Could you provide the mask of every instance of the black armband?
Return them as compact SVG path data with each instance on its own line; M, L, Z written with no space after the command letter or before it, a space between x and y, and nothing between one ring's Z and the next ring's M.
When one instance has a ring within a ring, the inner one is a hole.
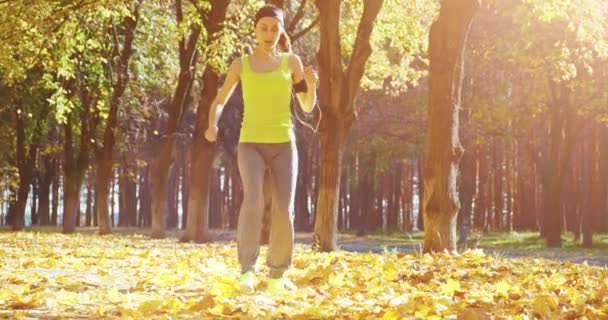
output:
M308 88L306 81L304 79L299 82L293 85L293 87L296 93L303 92L307 92Z

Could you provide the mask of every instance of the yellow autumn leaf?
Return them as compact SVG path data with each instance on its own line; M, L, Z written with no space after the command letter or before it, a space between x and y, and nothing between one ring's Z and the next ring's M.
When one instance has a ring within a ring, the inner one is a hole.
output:
M501 297L508 298L509 294L509 289L510 291L511 286L508 282L503 279L497 283L495 289L496 295Z
M451 297L452 296L453 296L456 291L460 290L461 286L459 281L451 279L447 279L446 283L440 286L440 291L441 293Z
M149 315L154 313L158 310L164 307L164 301L159 299L153 299L151 300L144 301L140 303L137 309L140 312L145 315Z
M385 312L381 319L384 320L397 320L401 319L401 313L396 310L395 310L392 309L386 312Z
M0 232L3 254L0 282L9 286L0 286L0 317L15 317L15 312L31 314L54 314L88 318L126 319L183 318L208 319L220 318L249 319L397 319L403 318L483 320L498 316L523 320L522 312L532 318L573 318L602 319L607 308L608 272L601 268L580 264L525 258L509 259L486 255L479 251L466 251L459 254L413 254L403 255L343 252L319 253L299 244L295 246L294 258L300 265L287 272L285 276L299 287L293 293L276 297L267 293L265 284L269 269L261 262L266 258L267 249L262 247L255 293L243 294L238 289L239 266L234 243L184 244L174 239L152 240L144 236L122 235L99 236L82 234L64 235L50 233L33 235L27 244L40 250L27 250L23 245L24 233ZM22 263L35 260L36 268L22 269Z

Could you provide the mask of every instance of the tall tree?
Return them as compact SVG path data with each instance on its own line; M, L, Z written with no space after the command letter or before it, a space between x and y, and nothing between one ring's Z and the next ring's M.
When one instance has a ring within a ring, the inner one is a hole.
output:
M356 39L351 58L345 70L343 70L342 51L340 41L340 14L341 0L317 0L315 3L319 11L320 17L319 75L320 79L319 97L320 105L323 115L320 126L321 159L320 176L313 240L313 246L322 251L334 251L337 247L338 198L340 187L342 158L344 153L344 146L349 132L355 119L353 104L366 63L372 51L369 40L374 26L374 22L383 4L384 0L365 0L363 12L358 27Z
M424 252L436 252L456 249L456 219L460 205L456 183L458 172L458 164L463 152L458 135L459 126L458 113L460 107L463 72L463 54L470 25L474 15L480 5L479 0L447 0L442 2L438 19L432 24L429 36L429 48L430 64L428 121L426 143L424 157L424 197L422 201L425 233L423 248Z
M207 242L211 240L208 230L209 224L209 187L211 167L215 144L204 138L204 133L207 128L209 112L211 104L217 93L219 76L217 68L212 59L205 59L207 63L202 78L203 85L197 113L194 135L191 147L191 167L188 197L188 221L185 232L180 240L185 241ZM211 3L211 9L207 11L197 7L207 34L207 47L211 45L218 40L218 36L222 30L226 16L226 12L231 0L218 0ZM196 1L192 0L192 4L196 5Z
M124 94L130 79L129 64L132 56L134 52L133 45L135 38L135 33L140 15L140 9L143 0L135 0L132 5L131 12L123 18L121 25L117 28L113 23L110 28L113 38L113 50L112 55L116 62L115 69L116 77L113 85L109 111L103 137L103 147L95 152L97 173L95 187L95 200L97 211L99 234L108 234L111 230L111 225L108 201L110 182L114 174L113 165L114 164L113 153L116 139L115 132L118 121L118 111L121 106ZM119 43L122 37L123 42Z

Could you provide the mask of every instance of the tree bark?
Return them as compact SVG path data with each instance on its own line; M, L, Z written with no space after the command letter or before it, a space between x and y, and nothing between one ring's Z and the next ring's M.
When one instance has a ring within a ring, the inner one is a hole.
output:
M81 128L79 146L77 150L74 149L73 140L73 131L71 115L68 115L67 123L64 126L64 133L65 137L64 146L64 198L63 206L64 210L63 217L63 233L73 233L76 226L80 224L80 192L82 184L89 162L90 133L92 128L90 126L89 116L92 103L86 87L80 86L81 99L83 106L80 116L80 126Z
M557 90L557 84L550 80L549 81L552 93L554 97L551 112L551 128L548 158L543 171L543 230L548 247L561 247L561 236L563 225L563 219L562 200L566 168L570 167L571 159L571 151L576 141L574 133L578 131L575 127L575 122L576 118L571 101L572 93L570 88L565 83L561 83Z
M309 146L310 142L302 137L298 139L298 158L300 162L298 168L298 175L295 199L295 218L294 227L296 231L309 231L310 227L310 212L308 202L309 198L309 194L308 190L310 182L310 174L309 170L310 165L309 156Z
M37 151L38 148L37 135L33 136L33 142L29 145L29 149L26 155L26 149L25 114L20 105L15 111L15 115L16 119L15 123L16 127L17 143L17 166L19 174L19 185L17 189L17 193L16 202L14 208L14 212L12 215L12 230L16 231L24 229L25 223L25 210L34 168Z
M187 41L183 36L179 41L179 50L180 72L177 85L170 108L167 129L161 142L159 159L152 166L152 190L153 194L152 199L152 215L151 238L164 238L166 226L166 210L168 187L169 174L171 165L172 165L178 126L184 113L186 107L186 103L190 96L195 73L195 69L197 57L197 45L202 29L200 25L196 24L191 29ZM181 0L176 0L176 15L178 23L183 22L183 16Z
M425 193L423 201L423 209L425 233L423 248L423 252L440 252L446 250L456 250L456 218L460 205L456 184L458 173L458 164L463 152L458 136L459 125L458 116L463 75L463 53L472 18L480 5L479 0L471 0L455 1L443 1L438 19L432 24L429 37L430 74L429 83L429 100L427 138L425 147L424 182Z
M215 149L215 145L204 138L204 133L208 126L209 109L219 87L219 74L212 65L208 64L203 75L203 87L197 113L197 120L190 153L191 159L191 171L189 175L188 216L188 224L180 241L208 242L212 240L209 231L209 201L210 197L209 186L212 170L211 166ZM230 0L213 1L209 15L202 21L208 35L208 45L216 40L216 35L223 29L223 22L226 18L226 13Z
M87 184L86 182L87 187L86 200L85 222L85 226L90 227L94 225L92 225L93 217L93 191L92 189L93 187L90 176L87 179Z
M59 189L60 181L60 174L54 174L53 178L52 179L52 192L51 213L51 217L50 224L54 226L58 225L57 224L58 215L59 193L60 187ZM60 166L56 165L53 167L57 168Z
M320 126L321 155L321 164L319 182L319 188L313 237L313 247L321 251L334 251L337 247L337 229L338 203L341 175L341 167L345 142L355 118L353 103L367 61L371 53L371 46L369 42L374 23L384 0L365 0L363 12L359 25L351 59L345 73L342 69L343 58L340 43L339 23L340 19L340 0L315 1L320 15L320 30L319 69L320 84L319 93L320 107L323 112L323 116Z
M39 174L38 172L34 172L33 174L31 183L32 187L32 204L30 209L31 221L31 225L36 225L38 224L37 203L39 196L39 177L38 179ZM33 170L36 171L38 170Z
M104 132L103 143L103 149L96 152L96 163L97 173L95 187L95 200L97 212L99 230L99 234L109 234L111 231L111 223L108 209L108 200L110 181L114 179L113 161L113 151L115 143L115 131L117 127L118 119L118 109L122 103L122 99L130 79L129 65L130 59L133 53L133 43L136 29L139 18L139 10L143 0L136 0L133 11L131 15L125 17L122 24L124 31L124 43L120 45L116 36L114 44L114 57L118 59L117 77L117 81L114 86L110 102L110 108Z
M139 199L140 203L139 216L138 227L146 227L150 226L151 222L151 201L150 178L150 170L149 166L143 169L140 174L140 181L139 179L140 189Z
M39 224L45 226L50 224L50 198L51 184L53 180L53 176L56 169L52 160L47 156L43 156L41 160L41 170L39 184L40 182L40 188L38 212Z

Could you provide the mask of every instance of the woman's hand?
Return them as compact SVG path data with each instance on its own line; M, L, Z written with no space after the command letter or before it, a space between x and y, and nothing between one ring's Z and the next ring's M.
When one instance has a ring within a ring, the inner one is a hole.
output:
M216 126L212 126L207 128L204 134L205 137L208 141L213 142L217 139L218 129L218 127Z
M312 65L307 65L304 69L304 78L306 82L308 87L314 89L318 80L318 75L316 71L314 69Z

